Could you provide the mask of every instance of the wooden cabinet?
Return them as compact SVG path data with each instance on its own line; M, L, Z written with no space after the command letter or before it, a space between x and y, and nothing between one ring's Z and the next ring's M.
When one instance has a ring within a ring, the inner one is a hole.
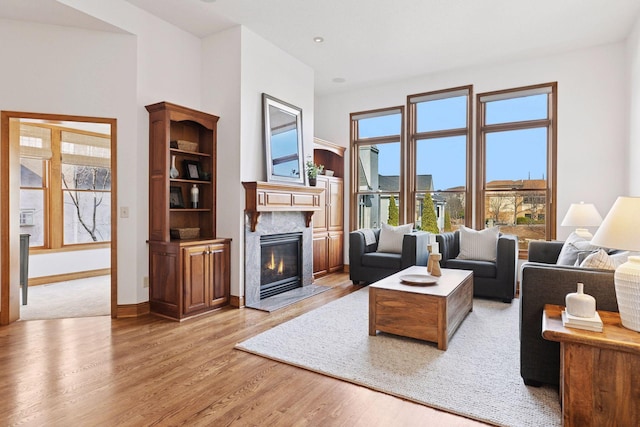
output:
M176 319L181 319L229 304L230 268L229 252L230 239L216 238L216 174L217 116L165 102L146 106L149 113L149 186L150 304L152 312ZM191 192L195 185L198 191L197 204L192 203ZM171 173L172 168L177 170L177 175Z
M344 148L316 138L314 142L314 160L316 164L323 164L325 168L334 172L334 176L318 175L317 180L317 187L324 190L320 195L320 204L321 210L315 213L313 217L313 275L317 277L343 269L344 263L343 259L344 237L344 168L343 163Z

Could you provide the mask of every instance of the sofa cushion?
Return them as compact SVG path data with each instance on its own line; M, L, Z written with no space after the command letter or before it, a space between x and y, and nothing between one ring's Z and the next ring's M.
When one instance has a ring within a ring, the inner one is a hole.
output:
M450 259L445 262L445 268L472 270L474 274L474 277L495 278L497 273L496 262L477 260L470 260Z
M473 260L496 261L497 257L497 246L499 235L499 227L495 227L484 229L479 231L468 228L462 225L459 230L460 232L460 252L456 259Z
M572 232L564 243L556 263L558 265L567 265L571 266L575 264L578 258L581 253L591 253L599 250L599 247L591 244L591 242L573 232Z
M629 252L621 252L611 255L610 255L603 249L601 249L596 252L586 257L579 266L581 267L592 268L610 270L614 270L624 263L628 261Z
M407 224L399 226L393 226L383 223L382 222L377 250L378 252L395 253L399 254L402 253L402 247L404 235L411 232L414 224Z
M401 254L389 253L370 252L362 255L362 259L361 264L367 267L372 267L388 269L393 269L397 271L401 270L402 261Z

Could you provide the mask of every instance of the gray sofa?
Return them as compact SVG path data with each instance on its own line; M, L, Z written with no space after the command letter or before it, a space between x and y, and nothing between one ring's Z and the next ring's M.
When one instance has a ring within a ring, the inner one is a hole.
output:
M474 296L499 299L509 304L515 296L517 278L518 242L517 236L502 234L498 237L497 256L496 262L464 259L456 259L460 251L460 231L454 231L435 235L442 257L439 265L444 268L473 270L474 274Z
M595 297L597 310L618 311L614 285L614 272L610 270L602 270L568 266L560 266L555 264L562 248L563 242L553 241L531 241L529 245L528 261L521 266L520 309L520 372L525 384L536 386L543 384L559 385L560 363L559 343L548 341L542 338L542 312L545 304L565 305L565 297L568 293L576 292L578 282L584 283L584 292Z
M403 235L402 254L396 253L390 253L376 252L380 234L380 229L373 229L376 241L373 245L366 245L364 233L360 230L352 231L349 236L349 264L350 278L354 284L374 282L413 265L421 265L426 266L428 259L428 247L429 233L421 231L416 231Z

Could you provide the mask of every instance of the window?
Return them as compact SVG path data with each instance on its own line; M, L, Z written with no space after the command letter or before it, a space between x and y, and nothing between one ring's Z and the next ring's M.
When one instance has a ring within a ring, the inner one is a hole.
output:
M110 164L111 148L111 139L109 135L48 124L22 122L20 126L21 191L20 196L20 232L30 234L30 247L56 249L67 245L111 241L111 168Z
M556 138L556 83L546 84L489 93L479 94L477 98L478 123L477 144L478 183L476 229L499 225L501 232L518 235L520 251L527 251L529 240L555 239L555 214Z
M352 229L363 228L377 228L383 223L398 225L405 222L403 188L403 134L404 110L402 106L388 109L356 113L351 114L352 168L352 200L351 213Z
M471 218L471 204L466 202L471 200L470 162L471 142L471 102L472 86L451 89L408 96L409 120L409 166L411 181L409 185L412 199L415 206L414 211L408 213L416 228L435 233L454 230Z

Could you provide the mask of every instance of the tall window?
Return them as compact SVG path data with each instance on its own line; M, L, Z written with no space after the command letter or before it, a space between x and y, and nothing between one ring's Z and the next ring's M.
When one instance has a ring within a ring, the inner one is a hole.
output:
M53 249L75 244L108 242L111 238L111 199L110 136L94 132L38 123L20 123L21 188L20 199L20 232L31 234L30 247Z
M520 250L526 251L530 240L555 239L555 227L556 127L557 83L546 84L481 94L477 96L478 130L477 134L478 182L476 228L480 229L499 224L501 232L518 235Z
M352 195L351 216L352 228L379 228L381 223L396 225L405 222L403 189L404 159L403 137L404 107L392 108L351 114L352 168Z
M470 160L471 144L471 86L450 89L408 96L409 120L409 173L411 198L416 208L407 214L415 223L416 228L435 233L454 230L471 218L470 190L471 186Z

